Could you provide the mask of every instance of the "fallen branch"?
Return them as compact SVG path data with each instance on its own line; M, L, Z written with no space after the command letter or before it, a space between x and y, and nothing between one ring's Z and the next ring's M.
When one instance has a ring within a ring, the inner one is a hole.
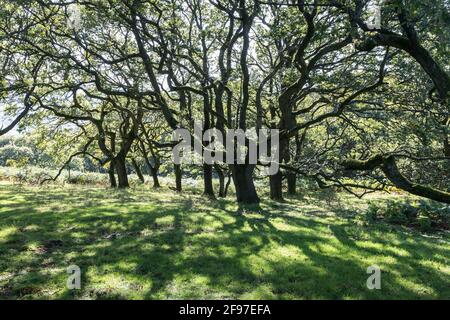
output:
M368 171L380 168L387 178L398 188L406 191L412 194L416 195L437 201L450 204L450 193L419 184L416 184L411 181L400 172L395 161L395 156L393 155L384 156L380 154L378 154L366 160L347 159L341 162L340 164L347 169L352 170Z

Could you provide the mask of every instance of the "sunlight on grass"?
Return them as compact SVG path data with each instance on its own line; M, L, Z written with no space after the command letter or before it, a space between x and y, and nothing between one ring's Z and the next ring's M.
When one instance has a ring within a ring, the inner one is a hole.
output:
M232 199L211 201L199 195L182 195L166 189L156 191L140 187L125 191L113 191L108 189L70 186L45 188L21 187L0 183L0 299L114 299L184 299L349 299L412 298L417 299L450 298L450 239L447 232L429 237L404 228L393 228L383 225L360 225L354 217L364 201L344 196L340 204L332 205L311 197L291 198L281 205L265 199L260 206L239 207ZM71 291L66 288L66 268L73 263L82 269L82 290ZM367 267L374 264L382 268L382 290L370 290L366 289Z

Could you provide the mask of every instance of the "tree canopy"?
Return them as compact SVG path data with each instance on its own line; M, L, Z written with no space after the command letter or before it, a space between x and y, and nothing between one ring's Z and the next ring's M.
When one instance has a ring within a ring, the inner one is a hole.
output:
M128 173L133 169L141 179L143 169L151 174L155 188L159 186L158 171L162 163L170 163L171 150L177 142L172 141L171 132L180 127L194 132L194 122L201 120L203 132L214 127L222 133L229 129L279 129L280 172L267 178L271 198L283 201L283 184L287 185L287 193L297 193L296 181L307 178L321 188L341 188L358 196L393 186L413 194L450 204L450 86L449 69L450 5L448 1L395 0L377 1L355 0L186 0L154 0L0 1L0 107L8 117L0 129L0 136L17 126L27 135L58 138L59 145L52 151L58 154L62 169L77 157L84 157L109 172L112 187L128 188ZM263 177L264 163L250 164L247 147L246 163L218 161L200 165L207 197L226 196L228 185L226 177L232 178L238 202L254 203L260 201L253 180ZM191 167L174 164L177 191L182 191L182 177ZM369 23L374 12L381 18L378 26ZM220 178L220 190L213 190L213 177ZM202 141L204 149L211 141ZM2 152L20 152L11 148Z

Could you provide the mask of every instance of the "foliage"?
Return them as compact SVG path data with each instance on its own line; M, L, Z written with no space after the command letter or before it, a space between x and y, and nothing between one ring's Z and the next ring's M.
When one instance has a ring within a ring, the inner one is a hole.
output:
M6 145L0 148L0 166L24 166L32 161L34 155L31 149L27 147L23 147L12 145Z
M430 231L438 229L450 230L450 206L431 201L413 201L409 200L405 201L400 201L390 200L380 203L370 202L366 211L364 217L367 222L385 221L389 223L415 227L423 231Z
M49 147L50 143L41 143L39 138L37 136L38 132L35 132L36 135L26 136L5 136L0 139L0 166L9 166L16 167L35 166L50 169L59 169L62 161L67 159L61 157L62 150ZM65 167L78 171L105 172L105 170L90 158L81 156L74 159Z
M3 114L20 122L18 129L33 147L31 158L8 146L3 164L19 166L27 163L48 168L117 173L119 187L128 187L129 161L156 174L173 172L170 156L171 131L180 126L192 132L195 120L201 120L205 130L215 127L222 131L226 129L270 128L282 130L280 147L281 163L288 169L271 181L272 197L282 201L283 178L291 185L295 179L285 179L289 174L299 181L311 179L315 185L339 188L361 195L369 190L380 190L391 184L417 195L449 202L450 175L449 164L449 93L448 61L449 19L446 1L384 1L381 8L383 29L370 29L365 23L371 12L370 1L334 1L326 5L317 2L289 5L288 1L272 2L231 0L226 2L182 0L139 2L97 0L94 6L88 2L44 1L0 1L0 57L2 61L0 99ZM361 170L349 170L341 165L344 159L365 159L378 154L393 158L400 174L413 183L401 183L378 167ZM233 172L236 189L252 190L261 166ZM191 176L204 175L206 194L212 197L217 193L209 187L212 174L211 166L187 166L184 174ZM240 192L238 201L257 202L259 196L253 192ZM232 171L218 159L215 164L226 174ZM80 21L76 26L70 23L74 11L79 13ZM251 179L240 179L235 176L251 170Z

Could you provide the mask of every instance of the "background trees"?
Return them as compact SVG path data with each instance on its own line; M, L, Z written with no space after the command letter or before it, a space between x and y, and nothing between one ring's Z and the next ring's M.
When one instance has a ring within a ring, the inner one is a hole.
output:
M112 186L129 187L128 176L132 168L139 174L150 173L155 187L159 187L158 174L161 164L169 161L172 143L169 133L180 126L193 132L195 120L202 120L203 132L213 127L224 133L226 129L275 128L280 130L281 172L266 179L272 199L283 200L283 185L291 195L297 192L296 181L309 178L322 188L339 187L358 195L392 184L409 192L449 203L449 122L448 31L448 2L438 0L434 5L437 13L422 3L411 1L386 1L382 7L382 27L373 30L366 22L371 1L323 1L167 0L93 0L73 3L65 1L2 1L0 34L2 65L1 104L12 117L0 133L6 133L21 120L29 132L47 127L70 132L74 139L67 139L68 148L61 162L65 165L76 156L88 157L99 166L107 166ZM259 199L254 181L263 166L244 164L220 162L201 165L204 194L210 197L225 194L225 176L231 174L237 202L256 203ZM175 165L176 189L182 190L182 168ZM220 178L219 191L213 188L213 176ZM74 11L81 17L70 23ZM202 141L203 149L210 141Z

